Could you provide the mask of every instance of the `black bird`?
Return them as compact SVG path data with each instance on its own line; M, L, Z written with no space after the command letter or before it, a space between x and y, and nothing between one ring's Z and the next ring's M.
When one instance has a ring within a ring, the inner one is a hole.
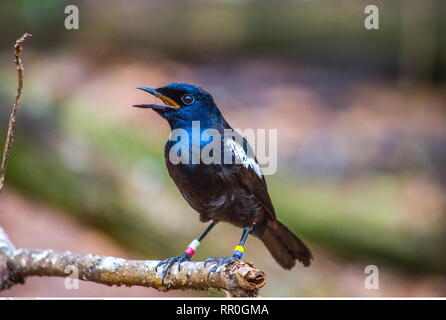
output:
M207 263L215 263L210 272L215 272L219 267L243 256L244 244L249 233L261 239L276 261L285 269L291 269L297 259L305 266L309 266L313 257L306 245L285 226L278 221L268 192L266 182L259 165L247 141L235 132L229 137L225 132L232 129L222 115L210 94L201 88L193 85L175 83L156 89L142 86L137 88L147 92L162 100L164 104L140 104L133 107L151 108L169 123L171 130L171 138L167 141L164 153L168 172L184 198L200 215L200 222L211 222L204 231L190 244L182 255L164 260L158 265L163 267L163 280L174 263L190 260L201 241L212 228L220 221L227 222L243 229L242 237L232 256L224 258L211 258L206 260ZM196 160L200 157L200 151L214 139L203 141L194 136L210 129L220 134L220 140L221 154L215 154L215 158L223 160L207 164ZM223 161L224 152L230 152L231 161ZM186 147L187 152L179 152L182 147ZM178 132L188 134L177 136ZM193 130L199 124L199 130Z

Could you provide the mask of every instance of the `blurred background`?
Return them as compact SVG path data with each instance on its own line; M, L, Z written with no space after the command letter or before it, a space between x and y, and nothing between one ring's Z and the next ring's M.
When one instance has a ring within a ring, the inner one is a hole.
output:
M162 153L170 129L153 111L130 108L133 103L153 103L149 95L134 89L138 84L158 87L175 81L200 85L212 94L229 123L236 128L278 128L278 173L266 178L279 218L309 244L316 258L309 269L299 265L289 272L279 268L258 239L248 238L246 258L267 273L268 281L262 292L265 297L348 296L446 296L446 2L441 0L363 1L357 0L245 1L102 1L16 0L0 4L0 137L3 145L16 87L16 73L12 58L12 45L25 31L34 35L24 48L25 86L4 191L0 197L0 224L18 247L49 248L138 259L162 259L179 254L204 226L168 177ZM29 278L25 284L0 293L0 297L37 296L223 296L217 292L173 291L165 294L146 288L119 288L81 282L78 290L65 290L63 278ZM218 225L196 253L195 260L228 255L240 237L240 230L224 224ZM380 30L364 29L364 9L369 4L378 5ZM78 5L80 17L79 30L66 30L64 8L70 4ZM379 290L365 290L365 266L376 265L379 269Z

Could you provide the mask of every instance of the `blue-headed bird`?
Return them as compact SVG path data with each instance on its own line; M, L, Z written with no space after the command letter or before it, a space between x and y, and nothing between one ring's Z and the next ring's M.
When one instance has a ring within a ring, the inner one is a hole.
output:
M151 108L169 123L172 132L179 128L188 134L186 140L170 139L166 143L164 152L166 165L170 176L189 205L199 213L201 222L210 222L204 231L191 242L182 255L164 260L157 267L163 266L163 281L173 264L190 260L203 239L218 222L226 222L243 229L241 240L230 257L206 259L206 263L214 263L209 272L214 272L221 266L242 258L246 240L249 234L260 238L276 261L285 269L291 269L297 259L305 266L309 266L313 257L306 245L284 225L278 220L267 189L265 178L248 142L236 132L228 136L227 132L232 130L215 103L213 97L203 89L194 85L173 83L157 89L143 86L137 88L147 92L161 100L164 104L138 104L133 107ZM219 133L221 148L221 160L208 163L197 161L203 148L213 139L195 139L193 131L194 123L199 123L199 133L209 130ZM172 161L172 153L172 148L178 148L178 143L185 143L189 148L188 157L180 158L185 161ZM231 161L224 161L223 155L231 152Z

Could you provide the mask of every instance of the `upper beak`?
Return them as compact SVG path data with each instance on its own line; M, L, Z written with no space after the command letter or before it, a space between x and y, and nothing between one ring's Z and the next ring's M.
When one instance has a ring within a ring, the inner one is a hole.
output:
M180 108L180 105L170 98L162 94L155 89L150 87L140 86L136 88L147 92L158 98L160 98L165 104L166 105L150 104L141 104L133 105L133 107L143 108L162 109L176 109Z

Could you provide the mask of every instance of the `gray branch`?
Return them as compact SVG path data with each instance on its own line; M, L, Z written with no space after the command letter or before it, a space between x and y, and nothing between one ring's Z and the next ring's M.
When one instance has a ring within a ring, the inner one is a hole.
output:
M52 250L38 250L16 249L2 228L0 226L0 291L7 289L16 284L24 283L26 276L48 276L65 277L69 276L74 266L78 274L79 279L107 285L143 286L157 289L161 291L167 291L171 289L192 289L201 290L216 289L224 291L230 295L239 297L248 296L256 296L260 288L264 286L267 277L264 272L254 268L251 264L241 261L237 261L220 268L214 273L208 276L208 272L212 268L212 264L205 266L203 262L183 262L180 269L176 263L162 284L162 267L158 271L154 270L160 261L133 260L90 254L80 254L69 252L56 252Z

